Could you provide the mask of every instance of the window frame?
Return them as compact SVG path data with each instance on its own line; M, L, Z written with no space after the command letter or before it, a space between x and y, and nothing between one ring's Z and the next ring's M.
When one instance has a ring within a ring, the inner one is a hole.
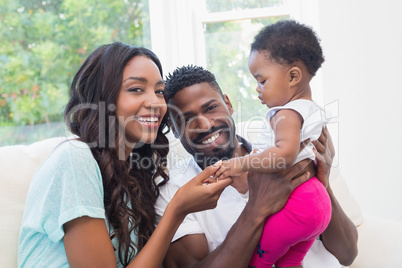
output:
M204 35L204 24L209 23L243 19L253 19L282 16L286 16L311 26L319 35L319 0L285 0L282 6L278 7L256 8L252 9L217 12L208 12L206 6L205 0L201 1L187 0L149 0L151 31L151 39L152 49L158 56L161 60L165 74L169 73L180 66L191 64L197 65L205 67L206 63L205 40ZM323 103L322 77L321 70L319 70L311 83L314 99L319 103Z

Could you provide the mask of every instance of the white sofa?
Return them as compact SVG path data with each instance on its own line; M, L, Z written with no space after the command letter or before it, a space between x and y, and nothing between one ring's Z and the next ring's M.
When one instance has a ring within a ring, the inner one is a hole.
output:
M17 248L19 229L22 217L26 195L31 177L44 160L58 143L66 138L60 137L45 140L28 145L20 145L0 147L0 213L1 217L0 224L0 268L16 267ZM402 222L395 221L362 215L358 204L349 191L345 182L338 169L333 169L331 175L331 185L343 208L358 228L359 234L359 254L351 268L390 267L402 267L401 261L402 237ZM169 155L168 165L172 166L180 157L185 157L187 153L179 142L175 141L173 137L169 136L171 143L171 149ZM239 133L252 141L253 136L243 132L240 127Z

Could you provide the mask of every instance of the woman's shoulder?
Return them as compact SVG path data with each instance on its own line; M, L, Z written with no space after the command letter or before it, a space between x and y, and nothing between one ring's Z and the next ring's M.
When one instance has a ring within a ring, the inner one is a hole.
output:
M70 159L90 160L92 159L94 160L89 145L81 141L74 139L68 139L58 144L53 150L49 157L50 158Z
M51 172L55 175L59 174L78 173L82 170L86 170L86 172L90 172L91 170L95 173L98 173L99 169L97 162L93 156L89 146L85 143L77 140L70 139L62 142L56 146L46 160L42 164L36 173L42 174Z

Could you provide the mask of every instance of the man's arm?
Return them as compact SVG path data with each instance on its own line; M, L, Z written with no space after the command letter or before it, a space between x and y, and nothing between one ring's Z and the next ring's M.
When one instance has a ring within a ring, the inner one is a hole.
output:
M332 206L332 213L331 220L326 230L322 233L321 238L326 249L334 255L339 261L342 265L347 266L351 265L356 257L358 252L357 243L358 235L357 230L355 226L342 209L329 186L328 193L330 197Z
M337 200L329 184L329 176L333 158L335 153L332 141L327 128L324 128L322 134L318 140L318 141L313 142L316 148L317 166L317 176L323 183L326 187L332 204L332 213L331 220L326 230L322 233L321 238L326 249L336 257L342 265L348 266L352 264L357 255L358 251L357 245L358 233L356 228L353 223L344 212Z
M265 174L261 173L249 174L248 178L249 188L249 200L243 211L228 233L223 243L208 255L208 247L206 239L204 235L189 235L185 236L170 245L164 264L166 268L179 267L247 267L253 253L261 236L266 217L275 213L283 207L293 189L305 181L310 177L310 173L305 173L296 179L291 180L297 175L308 165L309 161L304 161L299 163L290 169L284 171L280 174ZM269 179L268 176L274 176L274 179Z

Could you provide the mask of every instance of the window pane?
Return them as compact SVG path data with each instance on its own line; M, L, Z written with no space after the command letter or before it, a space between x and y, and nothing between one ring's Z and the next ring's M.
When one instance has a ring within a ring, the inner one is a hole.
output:
M206 7L208 12L222 12L227 11L240 10L258 8L262 8L269 7L278 6L282 5L284 1L282 0L206 0Z
M254 116L259 115L264 116L268 108L264 105L261 105L256 91L256 82L249 72L248 67L248 59L250 51L250 46L254 37L263 26L274 23L279 20L289 18L287 17L266 18L262 19L242 20L214 23L205 23L205 33L207 65L207 69L214 73L223 92L227 94L232 102L235 112L234 119L236 123L246 120Z
M101 1L89 0L7 0L2 2L0 20L0 87L0 146L21 143L27 143L55 136L65 135L63 120L63 111L68 98L68 90L74 74L85 59L94 49L103 44L119 41L150 48L150 30L148 0L105 0Z

